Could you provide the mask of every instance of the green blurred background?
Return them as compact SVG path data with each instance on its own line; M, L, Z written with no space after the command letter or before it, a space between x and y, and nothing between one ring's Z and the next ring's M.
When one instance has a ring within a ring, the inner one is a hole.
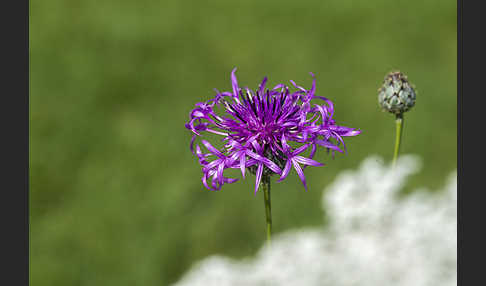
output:
M334 161L322 150L316 157L327 166L305 169L309 190L306 194L294 170L284 182L272 185L272 202L275 232L324 224L320 202L322 191L340 171L356 167L367 156L375 153L391 160L395 133L394 116L380 111L377 102L377 91L388 71L399 69L417 86L417 104L405 117L402 152L418 154L425 160L422 172L411 179L408 188L423 186L434 189L441 186L446 175L456 168L457 151L456 105L457 75L456 0L371 1L198 1L32 0L30 4L30 137L30 278L32 285L166 285L177 280L197 260L215 253L236 257L252 256L265 241L265 225L262 193L253 196L254 177L225 186L221 192L208 192L201 183L201 169L189 149L190 132L183 127L195 103L214 96L213 88L231 90L230 71L236 65L239 84L255 88L266 74L271 84L293 80L309 88L312 81L308 71L317 75L317 93L333 100L336 108L335 117L339 124L363 129L361 136L347 139L348 155L338 154Z

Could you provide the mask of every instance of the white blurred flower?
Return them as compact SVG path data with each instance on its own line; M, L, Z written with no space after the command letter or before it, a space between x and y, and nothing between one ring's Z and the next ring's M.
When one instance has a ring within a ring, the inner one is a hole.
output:
M365 160L357 171L343 171L324 193L323 204L330 217L330 226L320 228L291 231L275 236L270 247L264 246L253 259L236 260L219 256L212 256L198 263L175 285L179 286L216 285L321 285L343 286L410 285L418 286L457 285L457 242L456 238L457 222L456 196L457 178L456 172L452 172L444 190L433 193L423 190L417 190L401 199L397 198L397 194L403 187L408 176L419 171L420 163L417 157L408 155L400 157L394 170L386 166L379 157L370 157Z

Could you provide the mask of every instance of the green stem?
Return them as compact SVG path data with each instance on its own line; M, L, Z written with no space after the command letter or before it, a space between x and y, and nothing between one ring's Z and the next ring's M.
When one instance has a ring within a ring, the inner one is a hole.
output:
M264 201L266 217L267 232L267 243L270 244L271 240L272 225L271 208L270 187L270 177L268 176L262 176L262 179L260 185L262 187L264 195Z
M397 114L396 117L396 136L394 154L392 164L392 165L394 168L399 154L403 127L403 114Z

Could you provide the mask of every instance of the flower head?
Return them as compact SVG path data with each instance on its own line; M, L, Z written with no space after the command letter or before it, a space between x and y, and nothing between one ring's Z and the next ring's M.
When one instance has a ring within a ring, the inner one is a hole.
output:
M303 169L307 166L322 166L323 164L313 160L318 146L324 147L334 155L334 151L343 152L340 145L345 149L343 137L359 135L361 131L353 128L335 125L333 103L327 98L315 95L315 77L311 88L307 90L290 81L297 91L290 92L289 87L281 83L270 89L266 88L266 76L255 91L246 88L240 88L235 75L236 68L231 72L232 92L217 92L215 97L205 102L199 102L190 113L190 120L184 126L193 132L190 147L202 167L203 176L202 181L205 187L211 190L220 190L223 184L235 182L239 179L227 178L223 174L227 168L240 169L244 178L246 169L256 175L255 192L257 192L262 176L280 175L280 181L286 178L293 167L307 190ZM222 136L223 147L218 149L205 139L200 140L206 151L196 142L196 137L202 137L205 132ZM304 157L303 153L310 149L309 157ZM324 104L311 103L312 100L318 100ZM219 115L215 112L218 108L224 112Z
M378 90L379 92L378 99L379 103L383 109L391 113L399 115L411 109L415 105L416 95L415 91L413 87L408 80L406 75L398 71L394 72L390 72L385 78L382 87Z

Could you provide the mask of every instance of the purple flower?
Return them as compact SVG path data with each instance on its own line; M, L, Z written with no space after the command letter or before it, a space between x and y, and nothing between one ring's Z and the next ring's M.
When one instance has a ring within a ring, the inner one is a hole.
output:
M335 151L342 152L340 145L345 149L343 137L359 135L361 131L356 129L337 125L333 119L334 111L333 103L327 98L315 95L315 77L313 81L311 89L307 90L290 81L297 91L290 92L288 86L280 83L271 89L265 88L267 78L265 77L256 91L239 87L235 74L236 68L231 72L232 92L220 92L216 90L216 97L207 101L198 103L190 113L190 120L184 126L194 133L191 140L190 149L198 159L203 171L202 181L205 187L211 190L220 190L224 183L234 183L239 179L227 178L223 174L227 168L240 169L244 178L246 169L256 175L255 190L256 194L263 175L268 176L275 174L281 175L279 181L285 179L293 166L307 190L303 169L307 166L322 166L323 164L313 160L318 145L323 147L334 156ZM204 139L200 140L206 151L203 152L200 145L195 142L197 137L202 137L204 133L211 133L222 136L222 147L218 149ZM301 154L310 149L308 158ZM216 114L217 109L222 111L220 115ZM288 143L293 141L294 148ZM314 103L313 99L323 104Z

